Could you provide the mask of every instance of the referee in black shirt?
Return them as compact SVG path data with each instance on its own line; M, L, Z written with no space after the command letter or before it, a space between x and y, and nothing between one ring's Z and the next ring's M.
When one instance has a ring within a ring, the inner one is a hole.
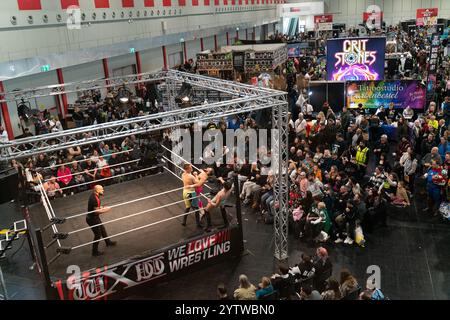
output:
M101 204L100 196L103 196L104 190L101 185L95 185L93 192L90 196L88 202L88 212L90 212L86 217L86 222L91 228L94 234L94 241L92 249L92 256L99 256L104 254L98 250L99 243L99 239L108 237L104 226L99 216L104 213L108 212L112 209L108 207L103 207ZM116 245L116 242L106 239L105 241L107 246L112 246Z

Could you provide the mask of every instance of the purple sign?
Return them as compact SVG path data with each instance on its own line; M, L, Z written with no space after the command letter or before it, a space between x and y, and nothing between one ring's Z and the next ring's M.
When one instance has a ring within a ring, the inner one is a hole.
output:
M421 85L419 81L411 80L397 80L393 81L365 81L347 82L347 107L356 109L361 102L364 108L378 108L382 105L387 108L391 102L393 103L395 108L405 108L409 106L414 109L423 109L426 102L426 90L425 86Z

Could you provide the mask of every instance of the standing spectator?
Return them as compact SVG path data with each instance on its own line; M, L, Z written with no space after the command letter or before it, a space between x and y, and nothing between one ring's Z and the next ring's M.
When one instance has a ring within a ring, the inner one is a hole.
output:
M445 98L444 102L442 104L442 110L444 114L445 121L445 125L448 127L450 123L450 96L447 95ZM448 95L450 92L450 78L447 82L447 89Z
M323 247L319 247L316 251L316 256L314 264L315 271L314 284L314 288L318 290L319 292L323 292L326 286L326 280L331 276L332 272L333 266L330 259L328 255L328 251Z
M80 108L77 106L75 106L74 111L72 115L72 119L74 120L75 125L77 128L82 127L83 127L84 123L84 115Z
M373 150L373 152L375 156L375 163L379 163L381 154L382 155L387 156L389 152L390 146L389 144L387 135L383 134L380 139L380 140L375 146Z
M5 143L9 141L8 133L7 132L3 127L3 126L0 125L0 143Z
M437 211L441 202L441 190L442 182L446 183L443 180L442 172L442 168L435 160L431 160L431 167L425 175L427 183L428 206L423 210L437 216L438 212Z

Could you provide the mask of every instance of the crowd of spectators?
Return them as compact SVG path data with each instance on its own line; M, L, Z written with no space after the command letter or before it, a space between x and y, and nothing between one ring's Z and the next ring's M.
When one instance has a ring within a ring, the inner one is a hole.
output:
M38 201L40 189L43 188L49 198L62 197L90 189L97 183L108 185L141 177L149 173L146 169L158 164L157 159L158 151L153 151L146 147L145 141L133 135L122 139L82 145L48 153L41 153L36 156L28 158L22 161L12 160L11 166L23 172L27 185L28 201ZM85 134L85 138L89 138L89 134Z
M349 270L344 268L340 270L339 280L333 277L333 265L328 255L328 251L323 247L319 247L316 251L314 256L303 254L299 263L291 267L281 264L278 269L278 272L270 276L266 276L262 277L259 284L255 285L251 283L247 276L243 274L239 276L239 285L234 291L232 295L228 294L226 286L222 283L217 286L217 294L219 300L271 300L279 299L284 300L386 300L388 299L378 287L377 289L377 284L369 277L363 287Z

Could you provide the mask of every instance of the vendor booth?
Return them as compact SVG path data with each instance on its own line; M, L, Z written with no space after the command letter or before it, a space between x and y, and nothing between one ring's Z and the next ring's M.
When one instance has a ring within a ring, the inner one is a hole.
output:
M243 82L248 82L252 77L257 77L262 74L268 74L273 76L281 72L283 64L287 61L287 48L286 44L276 43L278 44L244 45L228 46L222 47L219 51L215 52L205 51L197 54L197 72L204 75L212 76L224 79L237 79Z

